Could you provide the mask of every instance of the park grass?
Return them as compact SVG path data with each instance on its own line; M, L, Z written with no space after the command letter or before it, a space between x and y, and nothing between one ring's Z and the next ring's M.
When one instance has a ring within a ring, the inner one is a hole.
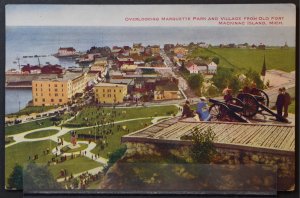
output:
M58 130L53 129L51 130L43 130L31 133L26 135L25 138L31 139L40 138L51 136L59 132Z
M83 150L85 150L88 146L88 144L78 144L81 146L79 148L71 149L67 146L63 147L62 150L64 153L70 153L77 152Z
M60 176L60 172L62 169L66 169L67 171L67 176L73 175L79 173L95 168L100 167L101 165L93 160L83 156L79 157L77 157L73 159L69 159L66 161L65 162L50 166L49 165L49 169L56 179L57 178Z
M246 70L251 69L260 73L262 68L264 57L265 55L267 68L269 70L273 69L280 70L288 72L294 71L296 66L295 59L295 48L282 49L278 47L276 48L268 48L264 50L256 49L251 49L229 48L221 48L215 47L206 49L202 48L198 48L192 51L193 52L187 56L191 58L202 57L208 56L209 58L215 57L219 57L219 66L241 69L239 70Z
M127 134L141 129L152 124L151 121L153 119L142 119L144 120L134 121L129 121L122 123L116 124L111 128L112 132L112 134L107 135L107 139L108 145L103 148L105 149L101 149L101 145L99 144L92 150L90 151L94 154L99 154L101 157L108 158L108 155L123 146L125 146L121 144L121 138L122 136ZM88 128L86 129L76 130L77 135L78 134L93 134L95 133L93 128ZM66 134L60 137L67 141L70 141L71 137L70 133L66 133ZM117 126L120 125L122 130L118 130ZM123 126L126 126L126 130L122 129ZM77 139L80 140L88 140L86 139ZM94 141L93 138L92 141Z
M88 126L95 125L100 119L98 118L104 117L107 119L112 117L112 111L115 110L116 112L116 117L112 119L114 119L114 121L118 121L137 118L155 117L160 116L166 116L170 115L175 114L177 113L178 109L176 106L172 105L169 105L165 106L158 106L148 107L126 108L118 108L114 109L110 108L103 108L98 110L98 108L96 107L88 107L82 110L78 116L66 124L63 125L67 127L72 127L72 124L76 124L78 125L74 127L83 126ZM85 118L88 118L88 121L85 120Z
M99 154L101 157L108 158L109 154L113 153L115 151L120 148L126 146L123 144L121 144L121 137L132 132L145 128L145 126L149 126L151 123L151 119L144 119L146 120L132 121L131 121L119 124L123 127L125 125L127 130L120 129L118 132L116 124L112 129L112 134L111 134L107 136L107 140L108 144L102 150L100 144L97 144L97 145L91 152L95 154Z
M28 131L40 128L48 127L53 125L53 122L49 119L51 118L46 118L46 119L35 121L24 123L22 123L10 126L5 127L5 135L12 135Z
M15 164L18 164L22 166L29 162L29 157L30 155L32 160L35 154L38 154L39 158L34 162L38 163L45 164L52 158L52 155L44 155L43 152L44 151L49 147L50 151L57 145L54 141L48 140L44 140L46 141L26 142L22 142L11 146L6 148L5 151L5 175L6 181L7 183L7 179L12 171Z
M17 116L26 115L30 115L32 113L40 113L48 111L55 108L54 106L28 106L22 109L18 112L7 115L9 117Z

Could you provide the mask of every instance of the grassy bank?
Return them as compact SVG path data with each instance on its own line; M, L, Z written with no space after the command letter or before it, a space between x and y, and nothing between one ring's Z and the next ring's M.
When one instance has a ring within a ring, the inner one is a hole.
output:
M251 69L256 71L261 72L263 61L265 56L266 60L267 70L274 69L290 72L295 70L295 48L282 49L278 47L279 48L267 48L266 50L252 49L228 48L219 48L215 47L210 49L198 48L196 49L188 56L193 58L206 56L211 57L218 57L220 61L218 66L232 67L240 69L247 69L245 70Z

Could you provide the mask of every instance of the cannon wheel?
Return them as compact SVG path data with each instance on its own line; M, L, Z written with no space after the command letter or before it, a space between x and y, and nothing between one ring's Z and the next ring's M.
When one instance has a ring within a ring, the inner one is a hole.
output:
M244 103L238 98L234 98L234 97L226 101L225 102L227 103L236 105L242 107L244 107Z
M211 121L233 121L233 119L230 115L230 111L228 107L225 105L221 103L217 103L210 106L209 110L211 117Z
M264 105L268 107L269 107L269 97L265 91L259 89L259 91L261 95L264 99Z
M259 103L255 98L255 97L250 94L240 94L236 97L239 99L244 103L244 109L242 115L246 117L252 117L256 115L258 113L259 109Z

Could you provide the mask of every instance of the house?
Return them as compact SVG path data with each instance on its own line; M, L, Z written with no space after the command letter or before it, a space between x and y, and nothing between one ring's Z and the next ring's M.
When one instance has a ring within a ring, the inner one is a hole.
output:
M58 50L57 56L62 57L72 56L76 55L76 50L72 47L60 47Z
M48 64L49 65L45 65L41 67L41 73L44 74L60 74L64 73L64 68L60 65L56 65L58 64L54 65Z
M199 73L204 74L208 74L208 65L205 63L202 63L198 64L198 69Z
M21 73L26 74L40 74L41 72L41 67L39 66L32 66L28 64L26 65L24 65L21 69Z
M186 55L188 53L188 49L185 49L187 48L180 46L178 46L174 48L174 53L178 55Z
M125 57L127 58L122 57L124 58L118 57L117 58L117 62L120 68L123 64L132 65L134 64L134 59L133 58L129 58Z
M107 63L107 61L105 60L97 60L99 61L95 61L90 67L90 71L93 72L100 72L100 75L103 74L106 69Z
M124 99L127 95L127 85L122 84L106 83L99 83L94 86L95 101L100 103L109 104L121 103L124 102Z
M133 46L131 50L130 51L130 55L135 54L141 55L139 54L144 53L145 48L143 47L141 43L133 43Z
M154 46L150 46L151 50L151 54L155 54L153 55L158 54L160 53L160 46L158 45L152 45Z
M211 61L208 65L208 69L207 73L210 74L215 74L217 71L217 64L215 62Z
M185 65L186 69L191 73L189 74L198 74L199 72L199 67L191 61L189 62Z
M126 72L132 72L136 71L136 70L138 66L134 64L128 65L130 64L123 64L120 69L121 71Z
M170 52L174 51L174 44L165 44L164 47L164 51L166 52Z
M177 85L176 84L176 83L169 82L163 85L160 85L156 86L154 93L154 100L165 100L180 99L180 93Z

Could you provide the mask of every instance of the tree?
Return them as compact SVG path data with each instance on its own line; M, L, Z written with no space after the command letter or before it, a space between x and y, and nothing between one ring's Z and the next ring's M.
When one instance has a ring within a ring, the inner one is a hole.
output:
M219 63L219 58L217 57L213 57L212 61L218 65Z
M229 84L229 87L232 89L233 93L237 93L241 88L242 85L240 84L242 84L238 78L237 76L233 76Z
M212 97L218 96L219 92L218 88L216 86L212 85L210 85L206 91L206 95Z
M204 82L204 79L202 75L200 74L193 74L189 76L188 79L188 83L191 89L196 90L198 90L202 87L202 83Z
M231 80L234 78L233 70L228 68L220 67L217 70L216 74L214 74L213 78L210 80L212 80L214 85L220 90L222 90L230 85Z
M19 190L23 189L23 170L22 166L21 166L18 164L16 164L13 169L13 170L8 179L8 188L11 189L15 189Z
M259 73L255 71L250 69L246 74L246 77L250 79L251 82L252 80L252 82L256 83L257 88L262 89L264 88L264 86L263 82L260 77Z
M24 182L24 189L29 190L56 190L61 189L61 187L59 183L55 180L52 174L47 167L48 166L37 165L36 163L32 162L28 164L24 170L24 178L23 176Z

